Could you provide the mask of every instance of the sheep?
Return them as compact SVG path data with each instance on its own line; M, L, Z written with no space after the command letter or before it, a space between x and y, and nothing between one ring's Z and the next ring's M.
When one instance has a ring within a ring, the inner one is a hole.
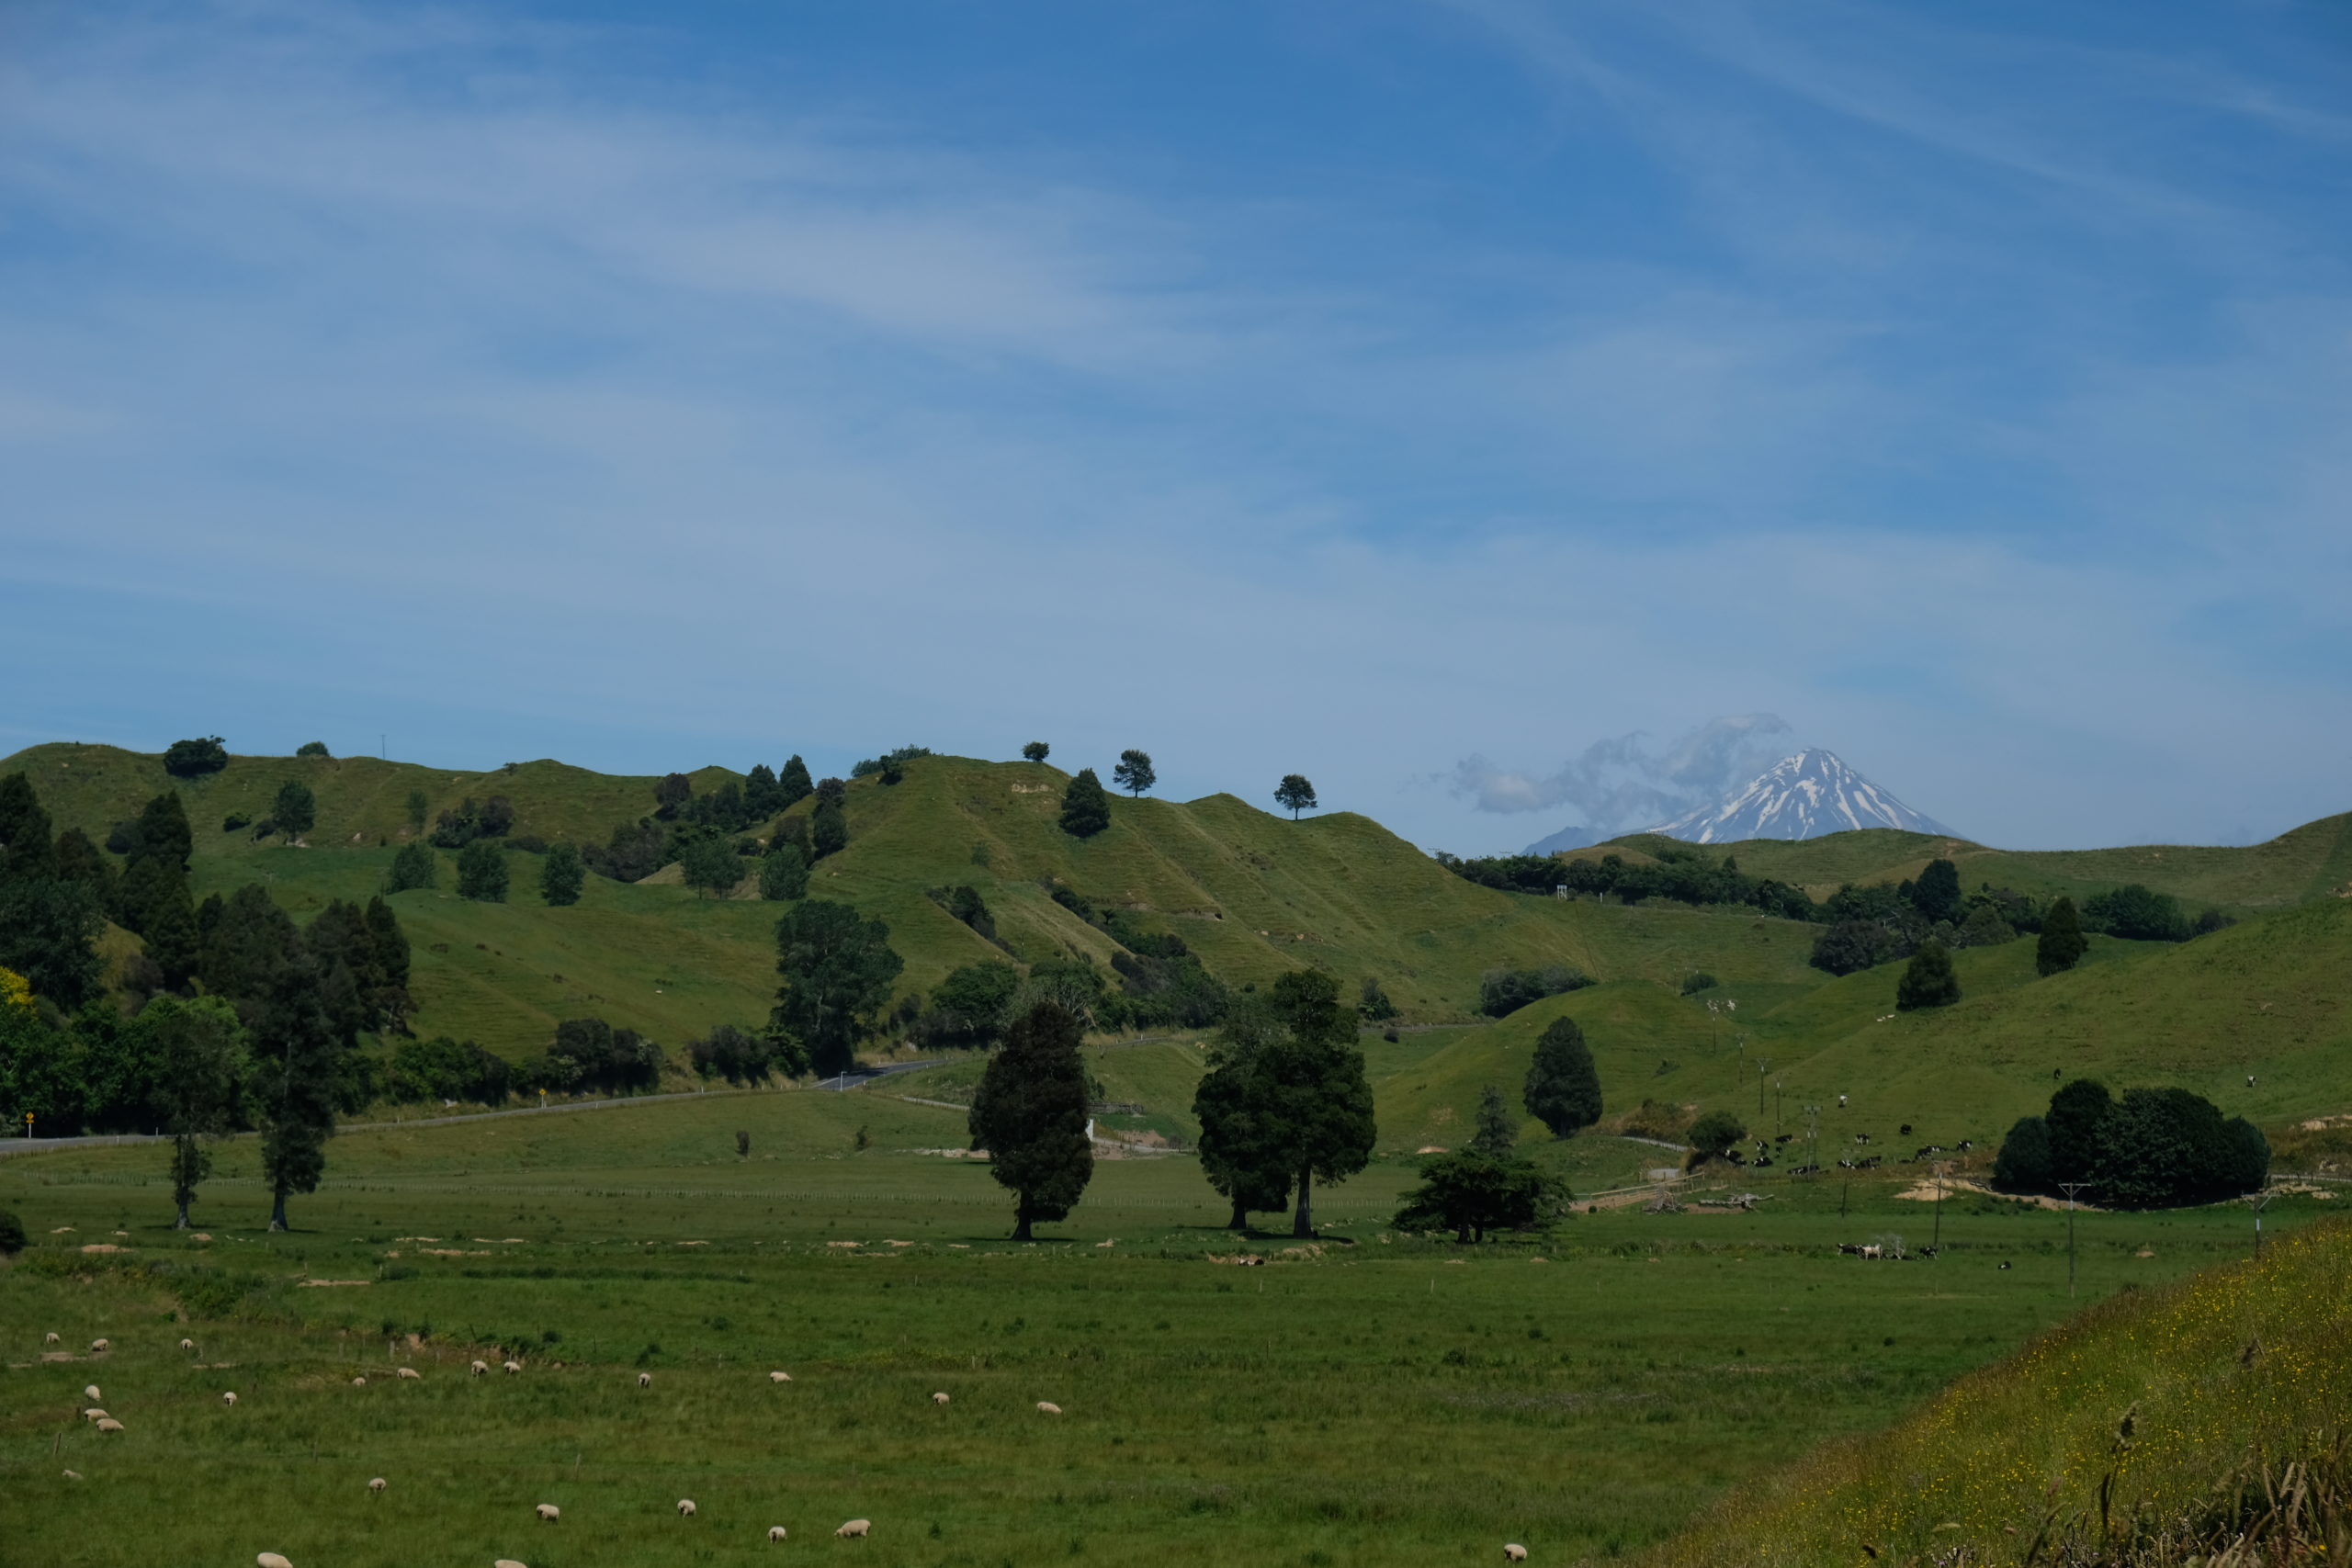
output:
M640 1372L638 1377L638 1384L640 1389L650 1388L652 1379L650 1372Z
M397 1369L396 1377L401 1380L421 1380L421 1375L415 1369L404 1366Z
M368 1489L372 1494L380 1494L385 1491L388 1483L384 1477L376 1477L369 1480L367 1484Z
M675 1506L681 1517L693 1517L696 1512L696 1505L690 1499L680 1499Z
M103 1397L100 1390L96 1384L86 1385L83 1392L85 1398L94 1404L101 1402Z
M107 1338L101 1337L91 1341L90 1351L95 1354L104 1354L111 1348L109 1342Z
M367 1387L368 1379L363 1375L356 1375L351 1381L351 1385L355 1387Z
M771 1371L768 1375L772 1384L781 1384L793 1381L789 1373L779 1370Z
M1524 1562L1527 1558L1527 1549L1522 1545L1515 1543L1507 1543L1502 1550L1505 1561L1514 1562Z
M184 1352L193 1352L196 1348L192 1338L183 1338L179 1344L179 1348Z
M950 1397L945 1392L936 1392L932 1396L932 1402L937 1406L944 1406L950 1403Z
M96 1420L105 1418L108 1416L108 1412L101 1408L93 1406L83 1410L81 1414L87 1420Z
M560 1519L560 1510L556 1505L543 1503L537 1506L535 1510L538 1518L544 1522L556 1523Z
M233 1391L224 1392L221 1397L225 1406L233 1408L237 1402L237 1395Z
M787 1534L786 1528L777 1524L769 1528L767 1534L768 1540L772 1543L781 1543L786 1540Z
M265 1551L258 1554L255 1559L256 1568L293 1568L289 1560L278 1553L271 1551Z
M486 1375L489 1370L487 1363L479 1359L475 1359L469 1365L469 1375L479 1377Z
M1052 1416L1059 1416L1063 1414L1061 1408L1056 1404L1042 1401L1037 1403L1036 1409L1041 1413Z
M526 1568L525 1564L511 1559L499 1559L494 1562L493 1568Z
M503 1363L503 1369L509 1376L518 1374L522 1370L520 1363L510 1359Z
M56 1332L50 1332L45 1335L44 1346L54 1346L61 1342L61 1337Z
M62 1475L67 1479L78 1482L85 1479L81 1473L71 1469L64 1469Z
M124 1431L125 1427L119 1421L110 1417L101 1417L96 1422L96 1430L102 1433L113 1433Z
M864 1518L854 1518L844 1523L834 1531L837 1538L863 1538L867 1536L871 1528L870 1520Z

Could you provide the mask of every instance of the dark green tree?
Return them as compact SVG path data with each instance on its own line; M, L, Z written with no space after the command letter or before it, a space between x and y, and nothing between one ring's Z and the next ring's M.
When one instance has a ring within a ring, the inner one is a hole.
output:
M85 885L103 908L110 906L115 893L113 867L96 843L80 828L69 828L56 837L53 848L56 875L62 880Z
M1077 1019L1050 1002L1040 1002L1015 1020L1002 1046L990 1057L967 1119L973 1148L989 1150L992 1178L1016 1195L1014 1240L1031 1241L1034 1222L1063 1220L1077 1204L1091 1179L1094 1161L1086 1132L1088 1096L1086 1075L1080 1054L1082 1027Z
M1905 1011L1951 1005L1961 999L1961 987L1948 951L1938 942L1930 940L1920 944L1897 984L1896 1009Z
M1490 1230L1534 1227L1566 1199L1566 1191L1526 1159L1484 1153L1475 1148L1426 1158L1421 1166L1422 1186L1408 1193L1393 1223L1404 1231L1453 1228L1460 1244L1482 1243Z
M1517 1141L1517 1128L1498 1087L1489 1083L1483 1089L1476 1115L1474 1134L1468 1146L1474 1152L1498 1161L1512 1156Z
M1114 780L1122 787L1127 788L1135 797L1148 791L1156 784L1156 774L1150 756L1146 752L1134 748L1123 751L1114 770Z
M582 894L586 872L585 863L577 846L567 840L551 845L541 866L540 889L544 902L550 907L568 907L577 904Z
M198 976L209 994L225 997L239 1004L242 1016L251 1017L251 1008L257 1007L271 975L298 940L292 921L259 884L247 883L223 900L213 895L198 912L201 940Z
M13 1212L0 1211L0 1258L12 1258L22 1252L27 1244L27 1235L21 1219Z
M187 739L175 741L164 751L162 761L165 771L176 777L194 778L220 772L226 767L229 760L222 739L215 736L208 738Z
M1046 760L1050 753L1049 744L1040 740L1034 740L1023 745L1022 749L1022 756L1029 761L1042 763Z
M655 787L656 817L665 820L672 818L691 800L693 793L691 781L685 773L673 772L659 780Z
M262 1124L262 1170L274 1197L270 1230L286 1231L288 1195L314 1192L326 1167L326 1143L333 1134L345 1042L328 1013L326 977L298 939L289 935L284 946L269 956L250 1032L254 1066L250 1090Z
M707 898L721 897L732 891L744 874L742 861L728 840L714 835L695 838L685 846L680 861L685 885Z
M430 797L422 788L413 788L407 793L405 806L408 826L413 834L423 832L430 811Z
M1747 1137L1747 1128L1736 1113L1720 1110L1703 1114L1694 1123L1686 1136L1696 1154L1694 1165L1709 1159L1721 1158Z
M1376 1132L1372 1094L1365 1077L1363 1054L1356 1046L1357 1021L1353 1010L1340 1006L1336 981L1320 971L1293 971L1276 979L1270 998L1284 1033L1264 1049L1258 1076L1277 1135L1287 1141L1295 1183L1295 1236L1312 1237L1311 1188L1316 1181L1337 1183L1361 1171L1369 1161Z
M804 1045L818 1074L830 1077L853 1066L855 1043L874 1032L876 1021L888 1002L892 987L904 966L904 960L888 944L888 927L881 920L861 919L850 906L824 900L806 900L788 910L777 923L778 971L784 979L771 1020L775 1029L788 1032Z
M1207 1046L1205 1072L1197 1085L1193 1112L1200 1126L1199 1162L1211 1186L1233 1204L1228 1229L1247 1231L1250 1213L1277 1211L1288 1205L1295 1174L1291 1149L1274 1117L1272 1089L1262 1077L1266 1055L1282 1037L1283 1027L1268 998L1252 994L1232 1009Z
M45 875L0 881L0 966L13 970L29 981L35 993L66 1009L76 1008L101 990L104 964L95 945L105 926L104 915L87 886Z
M433 850L424 842L409 842L396 852L386 879L384 891L389 894L418 889L432 889L437 881L437 860Z
M993 918L978 891L969 885L958 885L948 892L943 906L950 915L982 937L993 940L997 931Z
M808 881L808 863L800 848L779 835L760 863L759 886L762 898L772 901L787 901L806 897Z
M153 1075L150 1089L161 1130L172 1139L168 1166L176 1213L175 1229L189 1228L189 1208L198 1189L212 1167L209 1142L233 1130L239 1090L247 1068L247 1037L232 1006L221 998L158 997L148 1003L134 1021L134 1028L145 1036Z
M163 871L159 863L140 863L157 865L156 886L147 894L140 932L147 958L156 966L167 988L187 988L198 963L200 939L196 918L196 908L184 874Z
M272 818L280 833L289 840L307 833L315 826L316 815L315 795L308 785L298 780L288 780L277 792L273 805Z
M930 1006L920 1021L918 1032L927 1043L968 1047L990 1045L1001 1037L1023 981L1017 968L1001 960L988 960L953 970L932 993Z
M142 854L132 860L113 890L112 914L119 924L143 937L156 913L166 907L190 903L190 895L186 874L167 858Z
M747 775L742 793L743 811L751 821L764 821L782 812L789 803L774 772L764 762L753 766Z
M1316 807L1318 803L1314 786L1303 774L1292 773L1283 775L1273 795L1280 806L1292 811L1295 821L1302 810Z
M1084 840L1100 833L1111 825L1108 798L1095 773L1091 769L1081 769L1066 788L1059 815L1059 825L1064 832Z
M2055 900L2044 916L2042 928L2036 943L2036 964L2039 974L2045 977L2074 968L2087 951L2087 942L2081 929L2076 908L2071 897L2062 896Z
M809 771L799 755L794 754L787 761L780 773L778 782L783 799L779 811L787 810L800 800L815 792Z
M2207 1203L2238 1196L2260 1187L2267 1179L2267 1146L2262 1142L2258 1166L2252 1157L2255 1144L2262 1135L2243 1121L2226 1122L2211 1101L2178 1087L2127 1089L2100 1129L2098 1160L2094 1178L2098 1202L2114 1208L2145 1208Z
M826 796L820 798L809 818L809 843L813 860L821 860L844 849L850 840L842 806L837 798Z
M0 883L52 876L56 873L51 819L40 803L27 773L20 771L0 778Z
M1595 1064L1578 1022L1570 1017L1555 1019L1538 1038L1522 1091L1526 1110L1544 1122L1555 1137L1565 1138L1598 1122L1602 1111L1602 1096Z
M299 746L295 754L299 758L315 757L324 759L330 757L331 753L323 741L313 740Z
M506 852L494 842L475 839L458 852L457 890L460 897L481 902L505 902L509 884L509 870Z
M2115 1111L2115 1100L2105 1086L2096 1080L2077 1079L2064 1085L2052 1096L2045 1122L2051 1182L2055 1183L2093 1180L2099 1161L2104 1129Z
M1962 918L1962 897L1956 866L1950 859L1939 857L1930 861L1915 883L1910 884L1910 900L1922 917L1931 924L1937 921L1956 921Z
M1358 1010L1366 1021L1376 1023L1387 1022L1400 1016L1399 1010L1379 984L1375 977L1366 976L1360 987Z
M2051 1190L2052 1179L2051 1139L2048 1124L2042 1118L2030 1116L2018 1119L2003 1139L1994 1166L1994 1185L2007 1192L2038 1193Z

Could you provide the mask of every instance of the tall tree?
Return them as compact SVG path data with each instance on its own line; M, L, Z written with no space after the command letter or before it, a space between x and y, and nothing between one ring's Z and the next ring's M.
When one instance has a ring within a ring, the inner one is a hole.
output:
M731 892L744 875L742 863L729 840L720 836L699 836L686 844L681 857L681 867L685 884L705 897L718 897Z
M1043 763L1050 754L1049 744L1039 739L1023 744L1021 753L1024 759L1033 762Z
M387 875L384 891L392 894L417 889L432 889L437 881L437 860L432 849L423 842L409 842L396 852Z
M778 811L786 810L815 791L809 771L800 756L795 753L787 761L780 773L778 783L784 798Z
M1373 1097L1365 1077L1363 1054L1356 1046L1355 1012L1339 1004L1337 981L1320 971L1293 971L1276 979L1270 998L1285 1034L1266 1050L1261 1073L1268 1111L1289 1147L1296 1188L1294 1235L1313 1236L1311 1192L1314 1182L1335 1183L1361 1171L1369 1161L1375 1135Z
M0 778L0 882L48 877L55 874L52 824L27 773L21 771Z
M2036 955L2037 971L2043 978L2074 968L2087 950L2087 941L2081 930L2077 909L2072 898L2063 895L2054 901L2044 917L2042 928L2037 940Z
M742 793L743 812L750 820L758 821L768 819L783 810L786 805L782 789L774 772L764 762L753 765L747 775Z
M1473 1152L1498 1160L1509 1158L1516 1147L1517 1130L1499 1089L1491 1083L1484 1088L1476 1115L1475 1132L1469 1146Z
M1059 816L1059 824L1063 831L1082 840L1103 831L1111 824L1107 795L1093 769L1081 769L1066 786Z
M1156 773L1149 754L1137 749L1129 749L1123 751L1114 770L1114 780L1122 787L1127 788L1134 797L1150 790L1156 783Z
M663 776L655 785L656 817L666 820L675 816L692 798L692 784L686 774L673 772Z
M550 907L568 907L578 903L584 886L585 866L578 847L567 840L550 846L542 864L540 888L544 902Z
M255 1067L251 1085L262 1127L262 1168L274 1198L270 1230L287 1230L286 1202L289 1194L313 1192L323 1174L347 1043L327 1010L327 977L288 923L262 927L279 935L275 951L258 954L264 964L250 1032Z
M1897 986L1896 1007L1905 1011L1951 1005L1961 999L1961 987L1949 953L1942 944L1931 939L1922 943L1912 957Z
M508 892L510 872L506 852L492 841L478 839L465 845L458 855L458 891L459 897L481 902L504 902Z
M272 818L280 833L290 840L309 832L315 826L316 813L315 795L308 785L298 780L288 780L277 791L273 807Z
M2115 1111L2115 1100L2104 1084L2088 1078L2070 1081L2052 1094L2045 1118L2049 1179L2054 1184L2093 1180L2100 1161L2103 1134Z
M86 885L103 908L111 905L114 889L113 867L96 843L80 828L69 828L57 836L53 848L56 874L62 880Z
M888 928L881 920L861 919L850 906L825 900L808 900L789 909L777 923L778 971L784 979L772 1017L774 1027L791 1032L808 1051L820 1076L837 1074L854 1065L854 1046L872 1031L905 962L888 944Z
M1318 803L1313 784L1303 775L1292 773L1283 775L1273 796L1281 806L1291 810L1295 820L1302 809L1314 808Z
M809 823L809 842L813 859L821 860L844 849L850 840L840 799L831 796L820 796L811 814Z
M1086 1076L1080 1055L1081 1026L1077 1019L1051 1002L1040 1002L1015 1021L1003 1044L990 1058L967 1119L974 1147L989 1151L991 1177L1015 1194L1015 1240L1031 1241L1033 1223L1065 1219L1090 1182L1094 1161L1086 1131L1088 1100Z
M1599 1121L1602 1109L1602 1096L1595 1064L1578 1022L1570 1017L1555 1019L1538 1038L1523 1089L1524 1106L1557 1137L1566 1138Z
M807 859L798 846L779 835L760 863L759 886L762 898L773 901L787 901L806 897L808 881L808 866Z
M1271 1112L1271 1094L1261 1075L1265 1053L1283 1030L1267 1000L1253 995L1235 1006L1207 1046L1206 1070L1196 1087L1193 1113L1200 1125L1199 1162L1211 1186L1233 1204L1228 1229L1247 1231L1250 1212L1278 1211L1288 1204L1293 1176L1292 1151Z
M158 876L158 885L147 896L140 933L147 958L155 964L167 988L183 989L188 985L198 962L199 935L196 919L196 908L184 874L169 873Z
M176 1213L175 1229L189 1228L189 1209L198 1188L212 1168L208 1141L229 1133L233 1126L239 1088L247 1066L247 1038L233 1008L222 998L159 997L146 1004L133 1024L147 1038L153 1079L150 1089L163 1130L172 1140L168 1167Z
M1962 916L1962 899L1956 866L1950 859L1939 857L1930 861L1915 883L1910 885L1910 900L1922 917L1930 922L1956 920Z
M178 791L168 789L145 803L136 822L134 856L166 860L174 868L185 872L191 864L194 834Z
M26 976L36 993L67 1009L74 1008L99 992L105 965L95 946L106 922L95 897L85 885L40 875L0 881L0 965Z

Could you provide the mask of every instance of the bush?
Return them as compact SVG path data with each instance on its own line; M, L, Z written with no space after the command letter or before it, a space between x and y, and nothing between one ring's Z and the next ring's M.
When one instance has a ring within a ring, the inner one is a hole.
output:
M775 1064L776 1049L775 1042L729 1024L720 1024L701 1039L688 1041L687 1055L694 1070L706 1080L717 1076L738 1087L765 1080Z
M534 1066L535 1086L554 1089L633 1092L657 1086L663 1059L660 1046L628 1028L616 1029L594 1017L560 1023L550 1050Z
M1694 1165L1712 1158L1721 1158L1747 1136L1744 1122L1733 1112L1720 1110L1702 1115L1690 1127L1688 1139L1696 1155Z
M549 849L541 869L541 892L544 902L551 907L569 907L578 903L584 885L585 864L578 847L567 842L559 842Z
M470 1041L461 1043L444 1035L430 1040L404 1042L395 1052L384 1080L385 1096L397 1102L454 1100L497 1106L508 1099L514 1083L514 1072L503 1059Z
M1896 1009L1905 1011L1952 1005L1961 999L1962 991L1948 952L1940 943L1930 939L1918 948L1897 985Z
M780 837L762 860L759 871L759 888L762 898L771 901L788 901L806 897L808 880L808 859L797 845Z
M1479 1010L1490 1017L1502 1018L1539 999L1593 985L1592 979L1571 966L1556 964L1529 970L1491 970L1482 978Z
M650 819L640 818L637 823L616 826L605 847L582 846L582 857L591 870L611 880L632 883L640 880L669 863L670 834Z
M853 767L850 777L857 778L879 774L886 784L897 783L903 775L903 763L917 758L931 756L933 752L927 747L906 745L889 751L876 759L862 760Z
M504 902L509 883L509 869L504 852L489 841L478 840L467 844L458 856L457 890L460 897L481 902Z
M171 744L163 755L163 764L166 772L177 777L194 778L220 772L226 767L229 758L221 738L215 736L208 738L180 739Z
M1000 960L989 960L952 971L932 994L931 1005L916 1024L915 1034L926 1046L975 1047L991 1045L1001 1037L1009 1019L1010 1010L1022 987L1022 976L1012 964Z
M328 748L322 741L314 740L301 744L297 750L295 755L301 758L314 757L328 758L331 754Z
M0 1211L0 1257L13 1257L23 1250L27 1244L27 1233L19 1217L12 1212Z
M478 804L471 796L465 797L457 808L439 813L431 840L435 846L447 850L459 850L478 840L504 837L511 829L515 814L508 797L494 795Z
M1680 987L1680 994L1687 997L1716 987L1719 983L1715 976L1706 972L1694 972L1684 979Z
M385 885L387 894L416 889L429 889L435 886L437 879L437 858L430 848L422 843L413 842L402 846L395 854Z
M2185 942L2194 933L2176 897L2135 884L2086 898L2080 908L2084 929L2129 940L2172 942Z
M221 826L221 832L235 832L251 825L253 819L248 815L242 813L232 813L224 818ZM113 841L110 836L109 848Z

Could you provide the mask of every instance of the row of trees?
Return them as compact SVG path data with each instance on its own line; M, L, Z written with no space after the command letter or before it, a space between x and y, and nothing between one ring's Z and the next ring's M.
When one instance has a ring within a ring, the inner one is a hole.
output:
M2267 1181L2270 1150L2260 1130L2243 1118L2227 1118L2209 1100L2185 1089L2128 1088L2120 1099L2096 1079L2077 1079L2054 1092L2044 1115L2018 1120L2004 1140L1995 1168L1995 1182L2007 1190L2057 1195L2072 1190L2100 1206L2138 1209L2211 1202L2259 1190Z
M1739 871L1733 856L1711 863L1697 850L1655 840L1650 863L1630 863L1615 852L1594 858L1567 859L1550 855L1514 855L1465 859L1437 851L1433 858L1464 879L1502 891L1615 898L1628 905L1662 897L1693 905L1748 906L1780 918L1810 921L1818 916L1812 900L1798 887L1773 879L1751 877Z

